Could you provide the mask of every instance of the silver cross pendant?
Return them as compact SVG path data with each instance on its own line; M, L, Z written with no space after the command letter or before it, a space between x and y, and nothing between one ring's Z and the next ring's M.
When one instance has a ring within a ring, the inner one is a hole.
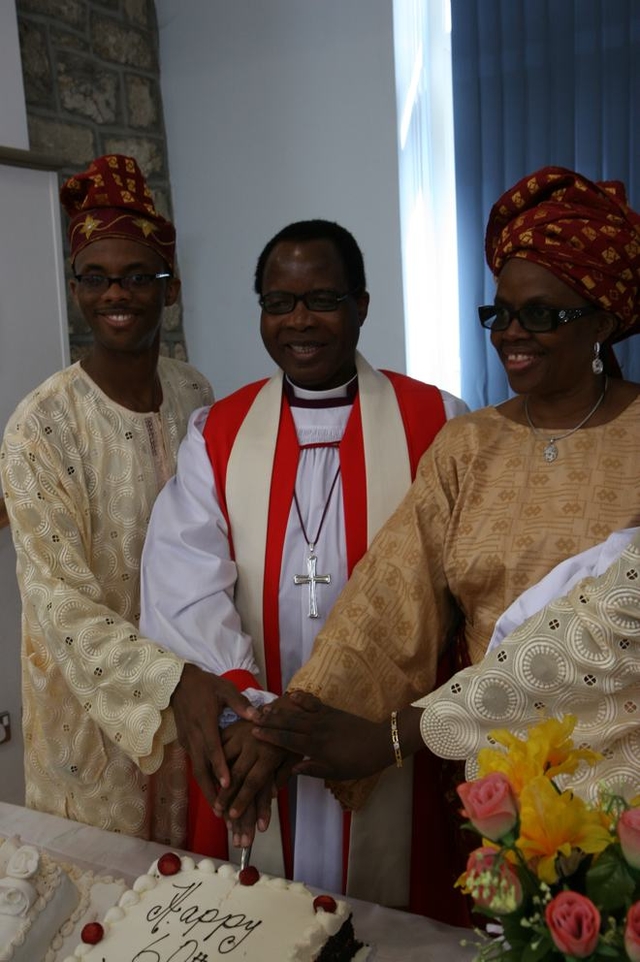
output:
M329 585L331 582L331 575L317 575L317 558L314 553L314 545L309 545L309 555L307 559L307 575L294 575L294 585L307 585L309 588L309 605L308 618L319 618L317 602L317 594L316 585L321 584Z

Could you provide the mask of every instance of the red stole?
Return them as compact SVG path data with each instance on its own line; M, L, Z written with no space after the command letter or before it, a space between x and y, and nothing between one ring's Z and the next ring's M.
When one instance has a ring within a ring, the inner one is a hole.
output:
M282 397L278 435L271 476L278 479L270 491L263 599L263 623L267 689L281 694L279 626L279 585L281 561L298 468L299 448L293 420L288 402ZM344 505L348 574L367 550L367 481L359 395L354 403L340 447L340 459ZM415 475L419 460L445 421L445 412L440 392L434 387L393 372L384 372L395 392L404 427L412 479ZM207 450L212 466L219 503L229 525L226 495L227 466L235 440L248 411L266 382L261 381L244 388L213 406L203 432ZM189 803L188 849L223 859L228 859L227 829L222 820L215 818L195 782L191 779ZM286 870L290 878L292 870L291 834L287 821L286 790L279 795L279 808ZM344 845L345 857L349 847L350 814L345 812ZM233 555L232 531L229 524L231 549Z

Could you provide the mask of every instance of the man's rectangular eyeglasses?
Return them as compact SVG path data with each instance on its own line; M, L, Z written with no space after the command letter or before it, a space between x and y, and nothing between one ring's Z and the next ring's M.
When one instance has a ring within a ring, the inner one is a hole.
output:
M481 325L486 328L493 331L503 331L507 329L515 317L518 321L521 327L531 333L543 333L553 331L561 325L577 319L588 314L602 310L598 305L588 305L581 308L555 309L540 305L524 305L520 310L513 310L504 306L488 305L478 307L478 313Z
M337 310L338 306L352 294L352 290L340 295L337 291L317 289L300 294L283 291L273 291L263 295L259 299L260 306L268 314L280 315L292 312L299 301L303 302L308 310L315 312L329 312Z
M113 277L99 274L74 274L75 280L83 290L93 293L105 293L112 284L118 284L124 291L139 291L150 287L157 280L172 278L171 273L167 272L153 273L134 273L122 276Z

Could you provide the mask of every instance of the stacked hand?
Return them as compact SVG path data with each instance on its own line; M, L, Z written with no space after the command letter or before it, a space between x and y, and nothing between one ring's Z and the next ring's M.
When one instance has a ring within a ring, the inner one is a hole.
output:
M294 691L259 710L255 717L254 735L260 741L303 757L293 766L293 772L333 780L353 779L368 776L384 768L392 761L387 722L377 723L328 706L311 694L301 691Z
M253 736L252 731L257 712L231 682L191 664L185 664L180 681L171 698L179 741L191 759L193 774L209 804L217 815L224 817L237 845L249 845L253 840L256 824L262 832L267 829L270 817L271 801L277 790L286 780L297 757L273 746L259 743ZM225 707L232 709L241 719L221 732L218 726L219 715Z
M286 695L255 712L256 727L244 721L230 727L223 737L227 759L232 768L232 784L228 791L220 792L216 809L220 814L229 818L235 844L248 845L253 840L256 818L259 830L266 828L272 796L291 774L303 774L334 780L358 778L373 774L387 766L393 758L387 722L376 723L326 705L313 695L298 691Z
M220 789L213 809L217 815L226 819L228 827L233 833L233 845L250 845L253 841L256 823L259 831L266 831L270 820L272 798L276 795L277 789L285 784L298 757L282 749L258 742L253 734L253 723L242 720L231 725L222 732L222 742L226 758L231 770L230 785Z
M287 694L258 710L226 680L187 664L172 700L180 742L191 757L194 775L215 813L224 818L233 835L234 845L250 845L254 839L256 823L261 832L269 825L272 798L292 773L337 780L365 777L381 770L394 761L387 721L374 722L328 706L312 695L299 691ZM217 717L225 705L240 717L220 733ZM420 715L415 709L409 709L409 715Z
M239 717L249 720L253 719L255 712L248 699L241 695L232 683L214 674L205 671L192 664L186 663L183 669L181 678L173 693L171 700L180 744L190 756L194 775L208 802L214 807L219 787L227 788L231 783L230 775L221 741L218 719L224 707L230 707Z

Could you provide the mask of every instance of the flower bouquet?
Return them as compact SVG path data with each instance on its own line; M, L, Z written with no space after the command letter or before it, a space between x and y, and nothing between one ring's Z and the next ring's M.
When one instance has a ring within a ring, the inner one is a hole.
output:
M587 749L575 749L570 738L576 720L570 715L561 720L550 719L530 728L526 739L519 739L506 730L492 731L492 739L504 748L484 748L478 755L479 778L457 787L470 827L483 837L482 845L471 853L465 871L457 883L474 901L475 911L493 920L478 945L477 960L508 962L571 962L576 959L640 961L640 795L631 802L603 792L597 805L588 805L569 789L561 790L554 778L575 772L580 762L595 764L601 756Z

